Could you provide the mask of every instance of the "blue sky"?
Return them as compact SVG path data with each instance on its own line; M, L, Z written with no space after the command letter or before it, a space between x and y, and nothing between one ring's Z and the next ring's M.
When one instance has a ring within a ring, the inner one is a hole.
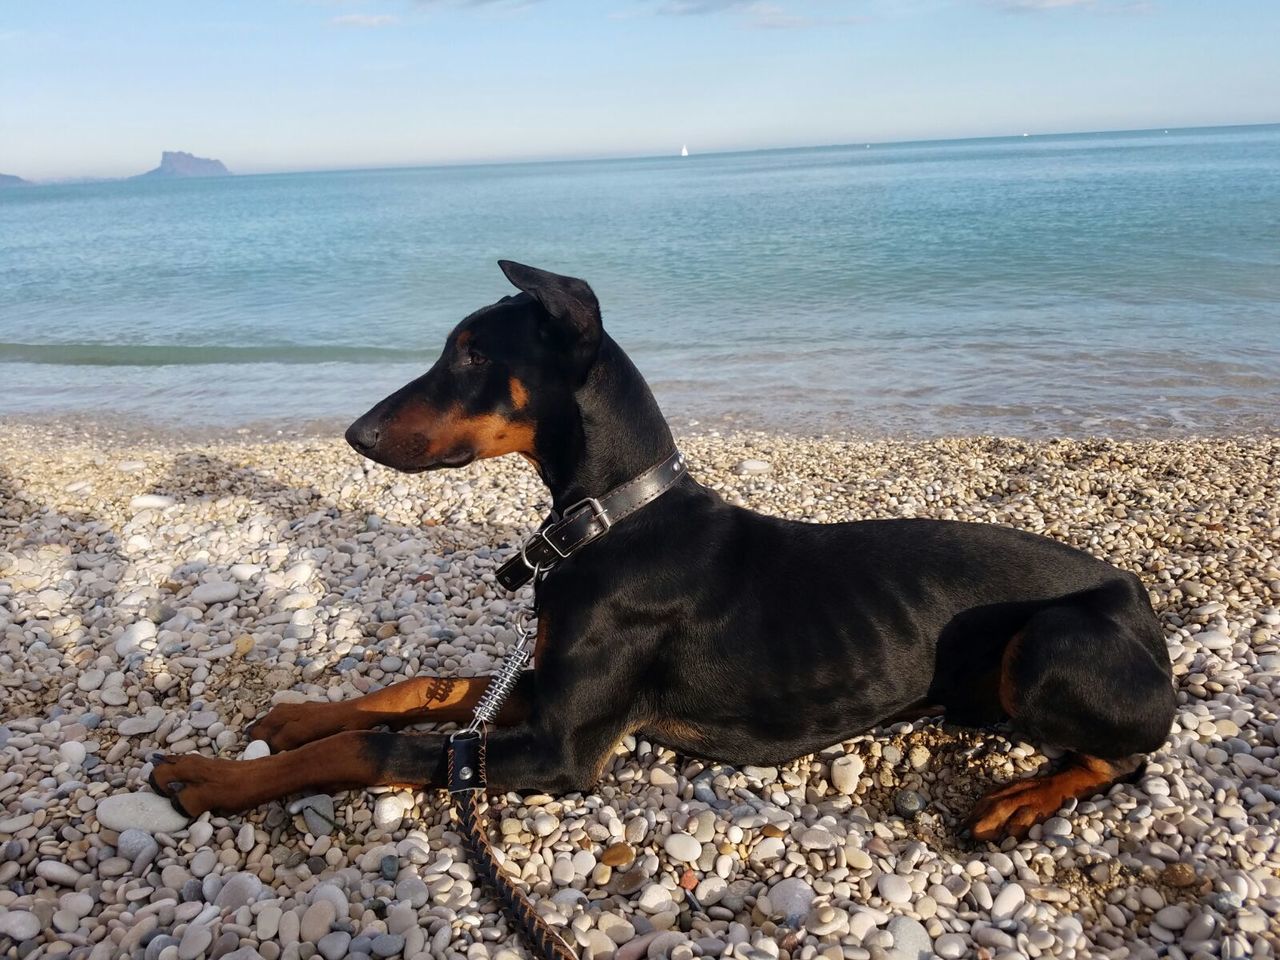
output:
M0 5L0 171L35 178L130 175L155 165L162 148L221 158L236 172L495 160L672 153L687 141L691 151L989 135L1280 121L1280 3L1275 0L352 0L263 0L213 3L11 2Z

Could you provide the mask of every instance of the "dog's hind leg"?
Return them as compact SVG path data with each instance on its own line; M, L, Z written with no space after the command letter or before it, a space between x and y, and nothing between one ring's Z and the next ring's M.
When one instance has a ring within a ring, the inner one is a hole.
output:
M968 821L968 829L976 839L995 840L1007 836L1023 838L1033 825L1051 816L1072 798L1088 798L1141 770L1143 755L1157 749L1168 735L1175 708L1170 666L1161 630L1137 581L1122 580L1067 599L1034 614L1006 646L1001 663L998 698L1016 729L1033 740L1072 751L1059 770L998 788L980 800Z
M265 740L275 753L287 750L346 731L366 730L382 725L397 728L424 722L460 722L468 719L492 678L487 676L471 678L420 677L398 683L357 699L336 702L318 701L278 704L245 731L250 738ZM533 671L524 672L496 720L500 724L515 723L527 717L532 697Z

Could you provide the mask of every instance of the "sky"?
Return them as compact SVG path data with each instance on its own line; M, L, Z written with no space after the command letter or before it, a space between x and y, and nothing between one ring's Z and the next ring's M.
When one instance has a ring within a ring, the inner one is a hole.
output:
M264 0L216 3L71 0L49 3L0 1L0 171L33 179L122 176L153 168L166 148L219 158L237 173L535 159L671 154L687 143L691 152L1016 134L1280 122L1280 1L1270 0Z

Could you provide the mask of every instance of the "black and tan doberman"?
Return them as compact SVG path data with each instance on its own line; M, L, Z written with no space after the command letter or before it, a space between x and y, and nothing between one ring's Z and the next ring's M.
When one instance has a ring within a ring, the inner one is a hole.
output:
M1029 739L1067 751L1054 770L997 788L978 802L967 826L980 840L1022 835L1069 800L1094 795L1133 773L1169 733L1175 704L1166 644L1144 588L1135 576L1050 539L995 525L916 519L810 524L761 515L727 503L685 472L662 493L556 564L538 586L538 652L488 739L488 777L494 788L569 792L591 788L620 738L635 731L684 753L734 764L776 764L825 748L919 705L938 705L952 721L977 725L1006 720ZM465 465L477 459L518 453L535 467L560 511L620 489L672 455L673 437L640 372L603 328L597 298L583 281L504 261L501 269L520 292L470 314L449 336L436 365L355 421L346 437L359 454L406 473ZM383 784L444 785L442 736L373 730L468 717L488 680L420 676L350 702L277 704L251 731L276 751L269 757L239 762L193 754L156 758L152 783L188 814L241 811L293 792Z

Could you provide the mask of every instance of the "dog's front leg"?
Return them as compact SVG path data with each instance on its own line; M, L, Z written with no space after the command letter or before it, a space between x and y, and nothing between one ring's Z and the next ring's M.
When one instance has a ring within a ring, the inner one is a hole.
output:
M492 678L484 676L469 678L419 677L397 683L362 697L340 702L314 701L278 704L246 730L248 737L266 741L274 752L287 751L341 732L365 730L381 725L397 728L420 722L461 722L468 719ZM495 722L502 724L517 723L528 716L533 697L533 671L524 671Z
M240 812L294 793L351 789L379 785L418 787L445 785L445 737L438 735L357 731L340 733L289 751L251 760L230 760L195 754L155 757L150 783L179 809L193 818L208 810L220 813ZM488 782L495 790L528 789L563 792L587 789L595 782L616 741L628 730L621 718L598 717L594 722L564 725L565 715L550 711L542 715L556 721L491 731L486 750Z
M154 756L151 783L156 791L168 797L177 809L194 818L207 810L217 813L237 813L295 793L351 789L379 785L422 787L444 783L444 738L438 735L357 731L340 733L281 753L250 760L230 760L193 753L175 756Z

